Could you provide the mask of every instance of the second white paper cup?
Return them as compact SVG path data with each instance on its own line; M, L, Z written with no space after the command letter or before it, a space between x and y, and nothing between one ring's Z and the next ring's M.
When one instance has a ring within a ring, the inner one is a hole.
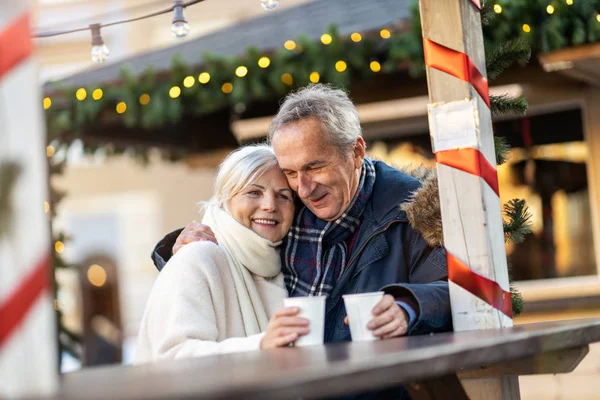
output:
M372 310L377 303L382 299L384 292L374 292L368 293L347 295L343 295L346 311L348 317L351 336L353 341L361 341L376 340L380 338L373 335L371 330L367 329L367 325L373 318Z
M310 330L309 334L300 337L295 341L295 346L307 346L323 344L324 340L324 328L325 312L326 296L312 296L308 297L293 297L284 299L284 307L297 307L300 311L298 315L299 317L308 319L310 324L309 326Z

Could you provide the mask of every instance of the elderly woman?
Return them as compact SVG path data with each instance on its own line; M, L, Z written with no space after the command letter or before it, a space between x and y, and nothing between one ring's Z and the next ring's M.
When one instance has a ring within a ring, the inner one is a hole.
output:
M281 271L279 247L291 226L294 214L294 197L285 177L279 168L272 149L264 144L240 148L230 154L219 166L213 198L204 205L204 217L202 222L210 227L218 240L219 245L206 241L187 245L174 255L158 277L151 291L142 320L138 340L136 362L143 362L285 346L308 332L308 321L296 316L298 310L294 308L281 308L283 298L287 296Z

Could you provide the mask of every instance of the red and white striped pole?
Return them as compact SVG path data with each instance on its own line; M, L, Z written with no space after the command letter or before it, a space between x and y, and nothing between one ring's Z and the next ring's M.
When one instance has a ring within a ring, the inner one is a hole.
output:
M444 239L447 252L449 283L454 330L459 331L508 327L512 326L512 312L496 166L490 106L480 11L482 6L479 0L419 0L430 103L428 107L430 131L433 149L436 156ZM482 381L462 382L470 398L479 399L519 399L518 378L504 377Z
M430 98L429 113L430 131L438 169L444 239L448 257L448 265L454 329L458 331L512 326L512 313L497 175L482 33L479 0L420 0L424 48Z
M4 0L0 9L0 175L5 178L0 180L0 398L9 398L52 394L58 385L56 322L52 296L50 272L50 236L48 220L44 210L44 201L48 199L47 180L47 167L45 155L45 134L41 98L36 65L32 57L32 50L29 1L20 0Z

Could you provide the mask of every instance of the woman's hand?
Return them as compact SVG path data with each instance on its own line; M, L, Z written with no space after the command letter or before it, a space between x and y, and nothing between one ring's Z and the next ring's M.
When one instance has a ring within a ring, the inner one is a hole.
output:
M296 307L280 308L272 317L268 325L264 336L261 342L261 349L265 349L283 347L288 345L296 340L301 336L309 333L309 321L304 318L296 317L300 310Z

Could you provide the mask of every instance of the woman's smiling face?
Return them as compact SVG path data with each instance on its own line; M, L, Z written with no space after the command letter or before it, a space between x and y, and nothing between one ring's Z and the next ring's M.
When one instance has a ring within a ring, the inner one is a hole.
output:
M273 167L267 171L258 179L245 187L237 194L227 201L227 210L234 219L260 236L273 242L281 241L290 229L294 215L294 205L293 194L284 175L278 167Z

